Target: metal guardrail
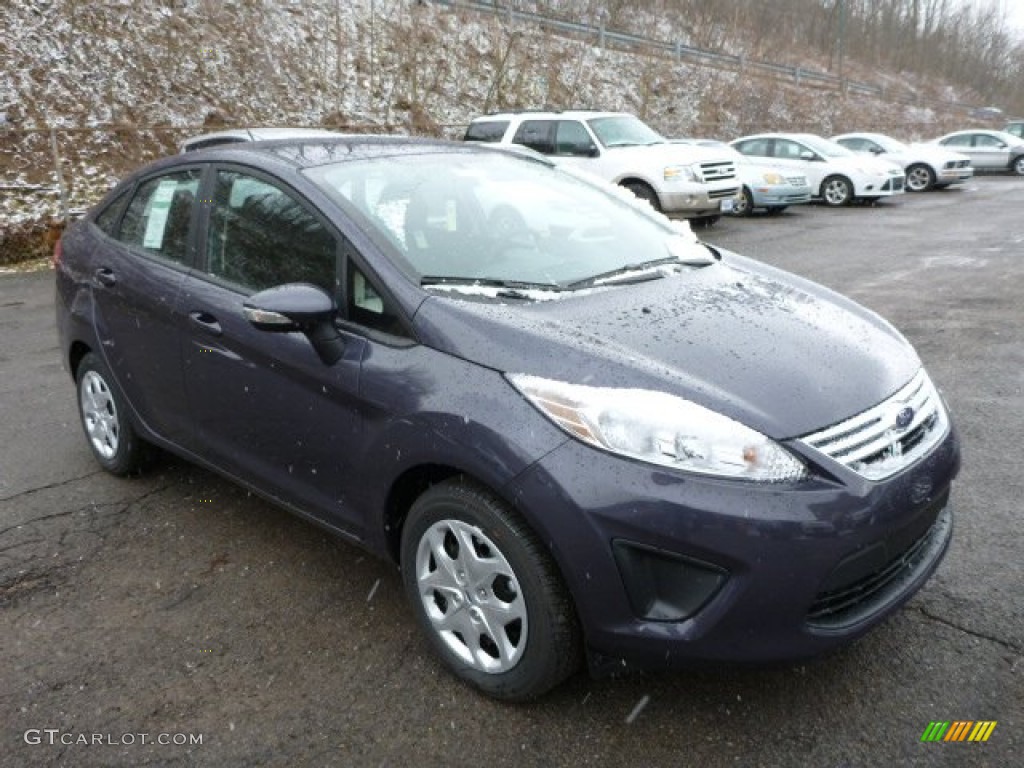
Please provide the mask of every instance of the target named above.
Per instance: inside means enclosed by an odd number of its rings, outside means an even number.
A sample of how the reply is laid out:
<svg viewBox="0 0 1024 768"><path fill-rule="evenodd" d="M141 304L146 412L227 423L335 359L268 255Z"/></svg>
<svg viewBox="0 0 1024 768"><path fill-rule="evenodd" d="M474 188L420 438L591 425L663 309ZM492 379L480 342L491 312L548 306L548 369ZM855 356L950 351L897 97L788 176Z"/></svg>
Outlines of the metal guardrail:
<svg viewBox="0 0 1024 768"><path fill-rule="evenodd" d="M630 48L643 48L653 53L669 54L678 60L686 58L715 65L758 71L791 79L796 83L810 82L833 86L842 91L887 98L894 102L911 105L933 105L966 109L973 109L974 105L953 101L923 98L916 94L904 96L887 93L887 89L880 85L853 80L824 72L687 45L679 41L671 42L606 28L602 22L596 25L556 18L533 12L514 9L510 3L501 7L496 0L432 0L438 5L506 17L510 23L516 21L529 23L554 31L596 38L600 46L614 45Z"/></svg>

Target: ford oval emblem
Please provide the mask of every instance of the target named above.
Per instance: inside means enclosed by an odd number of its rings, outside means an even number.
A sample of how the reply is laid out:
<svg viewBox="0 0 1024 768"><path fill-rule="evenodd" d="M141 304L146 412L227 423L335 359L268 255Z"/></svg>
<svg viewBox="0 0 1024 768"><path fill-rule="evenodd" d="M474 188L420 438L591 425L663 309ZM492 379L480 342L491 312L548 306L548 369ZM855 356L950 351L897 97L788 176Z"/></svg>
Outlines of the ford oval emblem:
<svg viewBox="0 0 1024 768"><path fill-rule="evenodd" d="M896 415L895 424L896 428L902 430L907 428L913 420L915 413L914 409L908 406L900 410Z"/></svg>

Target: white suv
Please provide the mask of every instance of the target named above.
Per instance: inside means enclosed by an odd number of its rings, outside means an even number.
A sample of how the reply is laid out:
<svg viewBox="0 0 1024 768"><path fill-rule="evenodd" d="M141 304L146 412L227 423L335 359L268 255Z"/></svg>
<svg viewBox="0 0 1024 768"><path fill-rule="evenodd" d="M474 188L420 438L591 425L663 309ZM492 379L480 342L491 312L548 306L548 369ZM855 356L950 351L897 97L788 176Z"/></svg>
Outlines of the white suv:
<svg viewBox="0 0 1024 768"><path fill-rule="evenodd" d="M526 146L561 164L570 165L628 189L660 211L692 218L714 219L724 212L731 212L740 193L734 160L720 150L688 145L672 144L633 115L622 113L585 111L500 113L477 118L468 127L464 140Z"/></svg>

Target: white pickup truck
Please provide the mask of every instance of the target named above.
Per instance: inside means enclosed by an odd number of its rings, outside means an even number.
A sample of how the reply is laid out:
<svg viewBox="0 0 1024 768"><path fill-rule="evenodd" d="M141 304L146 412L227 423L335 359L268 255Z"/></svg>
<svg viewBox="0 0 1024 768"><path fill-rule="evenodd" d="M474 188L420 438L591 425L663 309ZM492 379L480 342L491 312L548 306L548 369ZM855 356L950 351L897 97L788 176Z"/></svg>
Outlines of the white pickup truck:
<svg viewBox="0 0 1024 768"><path fill-rule="evenodd" d="M497 113L474 119L467 130L463 140L527 146L557 163L572 165L628 189L660 211L695 219L712 219L732 211L741 189L733 159L720 151L699 146L672 144L636 117L625 113L586 111Z"/></svg>

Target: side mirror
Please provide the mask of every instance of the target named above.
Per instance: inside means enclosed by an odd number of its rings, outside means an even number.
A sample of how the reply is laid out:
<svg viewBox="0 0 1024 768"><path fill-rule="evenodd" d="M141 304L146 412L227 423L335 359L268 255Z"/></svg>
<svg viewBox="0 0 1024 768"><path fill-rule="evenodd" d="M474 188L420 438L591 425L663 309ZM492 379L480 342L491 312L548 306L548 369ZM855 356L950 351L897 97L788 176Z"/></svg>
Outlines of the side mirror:
<svg viewBox="0 0 1024 768"><path fill-rule="evenodd" d="M800 152L799 157L801 160L810 161L814 161L818 159L816 154L808 150L804 150Z"/></svg>
<svg viewBox="0 0 1024 768"><path fill-rule="evenodd" d="M595 158L600 155L600 151L596 145L590 144L587 149L584 156Z"/></svg>
<svg viewBox="0 0 1024 768"><path fill-rule="evenodd" d="M886 153L886 150L880 147L874 147L869 150L873 155L881 155Z"/></svg>
<svg viewBox="0 0 1024 768"><path fill-rule="evenodd" d="M269 332L302 332L309 340L322 361L329 365L340 359L344 351L344 343L333 322L337 314L337 308L332 298L318 286L305 283L289 283L267 289L253 295L243 303L243 315L257 329Z"/></svg>

